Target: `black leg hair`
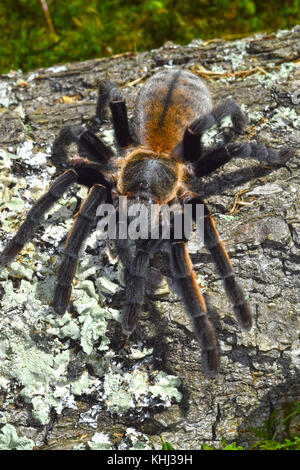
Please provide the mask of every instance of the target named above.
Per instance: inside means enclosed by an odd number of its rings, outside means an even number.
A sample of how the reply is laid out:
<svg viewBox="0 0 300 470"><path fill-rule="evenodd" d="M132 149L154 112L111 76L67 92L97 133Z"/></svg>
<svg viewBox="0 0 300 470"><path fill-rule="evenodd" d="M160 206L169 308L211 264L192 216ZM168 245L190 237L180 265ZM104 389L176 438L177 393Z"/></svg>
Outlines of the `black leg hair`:
<svg viewBox="0 0 300 470"><path fill-rule="evenodd" d="M227 116L231 116L233 127L233 131L240 134L244 127L247 123L247 119L241 110L240 107L234 99L229 99L213 108L211 112L204 115L195 120L185 131L183 139L183 160L193 162L197 160L201 154L201 137L203 133L215 125L220 123L223 118Z"/></svg>
<svg viewBox="0 0 300 470"><path fill-rule="evenodd" d="M122 321L122 330L125 335L130 335L135 329L140 316L142 312L142 306L144 302L144 298L147 279L148 270L151 256L157 251L160 244L162 243L161 240L149 240L142 244L137 250L135 257L134 257L130 267L126 265L125 272L126 298L126 306L124 311Z"/></svg>
<svg viewBox="0 0 300 470"><path fill-rule="evenodd" d="M111 111L115 134L118 145L122 148L132 145L133 141L130 131L126 104L119 87L114 83L110 81L105 81L100 84L96 112L96 117L102 120L105 118L106 110L108 103Z"/></svg>
<svg viewBox="0 0 300 470"><path fill-rule="evenodd" d="M217 374L219 367L219 356L216 338L215 330L211 322L207 312L207 308L198 283L186 245L185 241L170 241L170 250L169 255L172 278L176 291L182 299L186 309L192 320L196 336L202 348L202 355L203 369L208 376L213 377Z"/></svg>
<svg viewBox="0 0 300 470"><path fill-rule="evenodd" d="M231 143L224 147L208 149L195 164L195 175L199 177L211 174L215 170L231 160L233 158L252 158L266 163L271 166L283 165L287 161L294 155L295 151L286 147L277 150L272 148L268 148L263 144L258 144L249 142L247 143Z"/></svg>
<svg viewBox="0 0 300 470"><path fill-rule="evenodd" d="M71 143L77 143L79 154L85 156L90 160L100 163L102 167L105 167L110 158L114 155L114 152L97 137L94 133L79 126L66 126L61 129L59 134L56 138L53 144L51 158L53 162L56 166L61 166L65 168L68 168L72 159L68 160L67 150Z"/></svg>
<svg viewBox="0 0 300 470"><path fill-rule="evenodd" d="M93 187L94 185L99 184L111 189L111 182L110 184L99 170L99 164L92 162L84 160L80 158L78 159L74 159L70 161L69 166L76 171L78 175L78 179L77 183L85 186L89 188Z"/></svg>
<svg viewBox="0 0 300 470"><path fill-rule="evenodd" d="M71 184L77 181L79 175L73 169L69 169L57 178L54 181L47 192L39 199L29 211L25 220L19 228L16 234L4 249L0 257L0 263L4 265L9 263L21 250L27 241L30 239L42 217L64 193Z"/></svg>
<svg viewBox="0 0 300 470"><path fill-rule="evenodd" d="M236 281L228 254L220 237L213 219L206 205L200 197L194 197L184 202L192 205L192 210L193 218L198 224L204 222L204 244L209 250L217 270L223 281L226 292L233 305L233 309L236 317L240 325L245 329L250 329L252 325L252 318L249 305L245 299L245 296L242 288ZM196 220L196 204L204 204L204 221L199 220Z"/></svg>
<svg viewBox="0 0 300 470"><path fill-rule="evenodd" d="M65 247L63 261L60 267L57 283L54 295L53 307L57 313L64 314L68 306L72 288L72 282L74 278L77 266L79 251L84 241L88 236L91 230L91 227L95 219L98 206L107 200L107 189L100 185L96 185L91 188L87 197L83 203L74 221L72 228L68 235Z"/></svg>
<svg viewBox="0 0 300 470"><path fill-rule="evenodd" d="M114 244L119 258L125 267L129 268L132 264L133 258L132 254L130 250L130 246L128 242L128 239L123 239L116 237L115 241L114 239Z"/></svg>

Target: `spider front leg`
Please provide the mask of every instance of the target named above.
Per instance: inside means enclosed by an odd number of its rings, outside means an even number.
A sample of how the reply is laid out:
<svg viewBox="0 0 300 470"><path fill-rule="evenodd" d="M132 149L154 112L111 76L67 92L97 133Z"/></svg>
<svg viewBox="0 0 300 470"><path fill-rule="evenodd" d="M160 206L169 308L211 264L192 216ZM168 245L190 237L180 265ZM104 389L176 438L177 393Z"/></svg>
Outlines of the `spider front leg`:
<svg viewBox="0 0 300 470"><path fill-rule="evenodd" d="M295 151L289 148L285 147L277 150L272 148L267 147L263 144L258 144L250 142L248 143L230 143L222 147L209 148L195 163L195 175L199 177L208 175L234 158L250 158L258 160L272 166L279 166L285 164L295 153Z"/></svg>
<svg viewBox="0 0 300 470"><path fill-rule="evenodd" d="M64 258L59 271L57 283L55 290L53 304L54 310L60 314L64 314L69 304L72 287L72 282L74 278L77 266L79 251L84 241L88 236L96 216L96 212L99 205L107 200L107 188L99 184L97 184L91 188L87 197L83 203L77 215L67 239L64 251Z"/></svg>
<svg viewBox="0 0 300 470"><path fill-rule="evenodd" d="M21 250L27 241L30 239L42 217L64 193L72 183L76 182L78 178L78 174L73 169L69 169L57 178L55 179L47 193L40 198L29 211L25 220L19 228L16 234L4 249L0 257L0 263L4 265L9 263Z"/></svg>
<svg viewBox="0 0 300 470"><path fill-rule="evenodd" d="M100 84L99 91L96 112L96 117L100 119L100 120L105 119L106 110L108 103L111 111L112 118L116 139L121 149L133 144L133 140L130 131L126 104L119 87L114 83L110 81L105 81Z"/></svg>
<svg viewBox="0 0 300 470"><path fill-rule="evenodd" d="M170 250L169 255L171 272L176 289L183 301L186 309L192 320L196 336L202 348L202 356L203 368L206 374L211 377L216 376L219 368L219 356L215 330L211 322L207 312L207 308L198 283L186 245L185 241L176 241L174 240L170 242Z"/></svg>
<svg viewBox="0 0 300 470"><path fill-rule="evenodd" d="M236 280L234 274L231 263L223 242L220 238L219 234L213 219L206 205L200 197L193 197L185 202L192 205L192 210L193 218L198 223L202 222L196 219L196 204L204 204L204 244L209 250L214 263L223 281L226 292L233 305L233 309L236 317L241 326L245 329L250 329L252 325L252 318L249 305L245 298L243 290Z"/></svg>
<svg viewBox="0 0 300 470"><path fill-rule="evenodd" d="M236 134L241 132L248 121L237 102L233 99L229 99L215 107L208 113L200 117L193 122L191 124L185 131L183 139L183 160L193 162L197 160L201 154L202 149L201 144L201 138L204 132L211 128L216 124L220 124L223 118L227 116L231 117L233 125L233 130Z"/></svg>
<svg viewBox="0 0 300 470"><path fill-rule="evenodd" d="M147 280L147 273L150 261L150 256L156 252L161 242L160 240L148 240L138 248L135 256L131 262L131 266L126 266L125 274L126 294L126 305L122 320L122 330L125 335L130 335L136 327L139 318L142 312L142 306L144 302L145 289Z"/></svg>

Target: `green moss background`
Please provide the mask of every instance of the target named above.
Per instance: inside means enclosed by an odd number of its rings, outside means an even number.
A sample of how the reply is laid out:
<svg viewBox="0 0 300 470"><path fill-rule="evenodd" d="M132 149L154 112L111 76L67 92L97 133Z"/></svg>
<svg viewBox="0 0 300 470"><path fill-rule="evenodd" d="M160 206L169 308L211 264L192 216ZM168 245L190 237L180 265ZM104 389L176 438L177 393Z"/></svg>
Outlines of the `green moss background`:
<svg viewBox="0 0 300 470"><path fill-rule="evenodd" d="M110 0L75 0L64 2L57 0L47 0L51 22L47 21L41 0L0 0L0 73L5 73L12 69L20 69L24 72L38 68L69 61L78 61L130 51L141 51L159 47L169 40L179 43L185 44L195 38L208 39L218 37L229 39L248 35L254 32L270 32L279 29L287 29L300 23L300 0L290 0L286 1L274 0L267 2L256 0L192 0L186 3L179 0L146 0L142 1Z"/></svg>

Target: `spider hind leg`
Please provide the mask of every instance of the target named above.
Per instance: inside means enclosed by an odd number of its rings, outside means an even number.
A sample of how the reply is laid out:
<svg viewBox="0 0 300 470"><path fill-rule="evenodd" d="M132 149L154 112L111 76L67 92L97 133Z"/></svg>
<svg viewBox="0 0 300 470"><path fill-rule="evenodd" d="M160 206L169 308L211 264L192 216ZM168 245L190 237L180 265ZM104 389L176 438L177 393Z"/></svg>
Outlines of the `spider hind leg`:
<svg viewBox="0 0 300 470"><path fill-rule="evenodd" d="M249 158L257 160L273 167L284 165L288 160L294 156L295 151L287 147L284 147L277 150L266 146L263 144L258 144L249 142L247 143L231 143L226 146L221 147L209 148L195 164L195 176L200 177L208 175L234 158Z"/></svg>
<svg viewBox="0 0 300 470"><path fill-rule="evenodd" d="M233 126L231 138L236 134L240 134L248 121L248 120L238 104L234 99L229 99L224 102L216 106L208 113L192 122L190 126L185 131L183 139L183 156L185 161L196 162L202 154L201 142L201 138L205 131L209 130L211 128L216 124L220 124L223 118L230 116L232 120Z"/></svg>

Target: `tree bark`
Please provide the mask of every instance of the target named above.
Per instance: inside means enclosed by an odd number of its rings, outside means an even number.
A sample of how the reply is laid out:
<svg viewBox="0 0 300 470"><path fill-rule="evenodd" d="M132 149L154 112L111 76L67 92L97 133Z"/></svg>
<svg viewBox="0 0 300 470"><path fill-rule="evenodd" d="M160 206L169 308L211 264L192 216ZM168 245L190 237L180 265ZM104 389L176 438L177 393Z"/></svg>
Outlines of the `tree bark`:
<svg viewBox="0 0 300 470"><path fill-rule="evenodd" d="M234 160L209 177L193 182L195 189L206 199L231 258L235 273L248 295L254 319L254 327L246 333L239 328L209 254L191 241L188 248L216 329L221 353L221 368L217 379L205 378L201 369L200 351L184 309L177 296L164 284L148 297L144 314L136 330L126 343L119 324L119 315L125 300L120 267L113 253L93 237L80 257L71 313L59 320L51 309L51 299L63 248L63 238L84 195L73 187L62 202L41 225L33 241L12 265L0 268L1 329L0 334L0 401L2 408L0 447L55 449L93 448L128 449L135 447L160 449L160 434L177 449L200 449L202 444L220 447L222 438L248 447L257 439L249 428L261 426L275 409L283 411L300 397L299 371L300 359L299 354L300 246L299 153L283 167L272 170L254 161ZM242 105L249 118L246 134L240 140L254 140L273 147L300 147L300 27L267 35L258 35L230 42L220 39L206 41L196 40L187 46L170 44L152 52L130 53L43 69L30 73L13 72L0 77L0 192L1 249L14 232L35 200L45 191L56 172L49 158L51 144L63 125L84 125L94 116L99 82L107 76L121 85L130 113L140 85L158 69L174 66L191 71L201 76L210 89L214 103L233 97ZM108 139L111 125L108 121L103 124L101 134ZM18 439L11 437L9 424L15 429Z"/></svg>

